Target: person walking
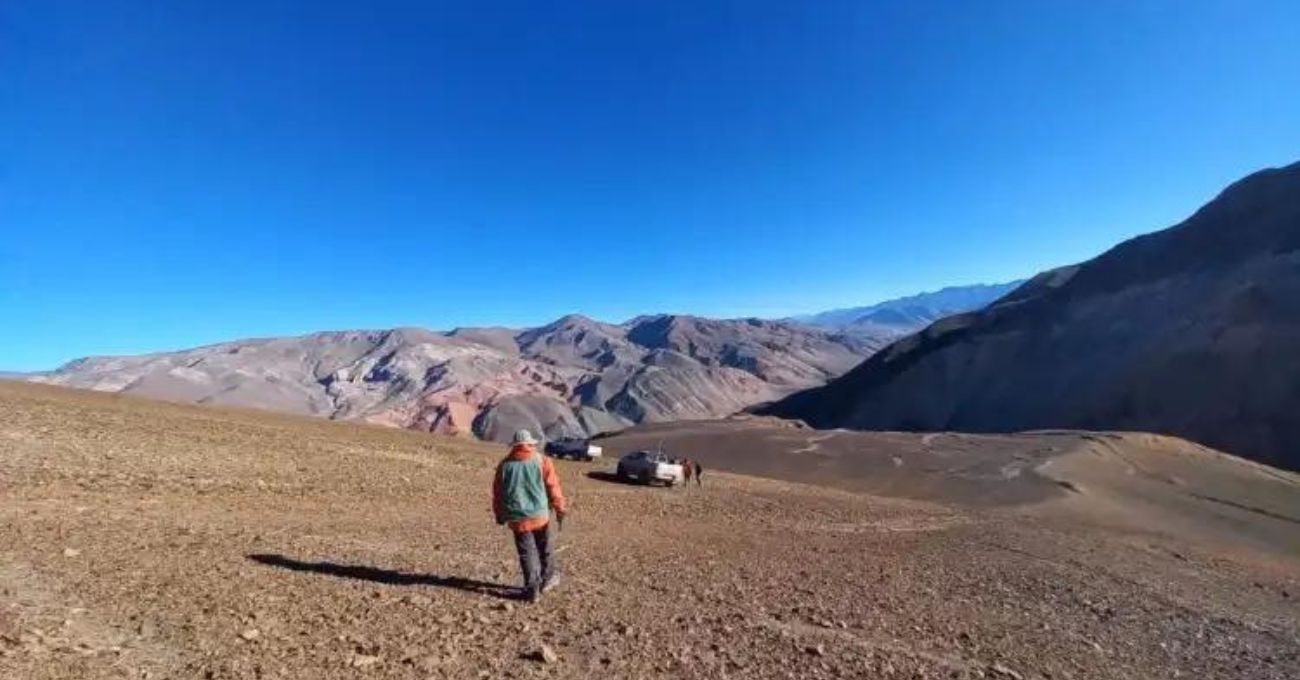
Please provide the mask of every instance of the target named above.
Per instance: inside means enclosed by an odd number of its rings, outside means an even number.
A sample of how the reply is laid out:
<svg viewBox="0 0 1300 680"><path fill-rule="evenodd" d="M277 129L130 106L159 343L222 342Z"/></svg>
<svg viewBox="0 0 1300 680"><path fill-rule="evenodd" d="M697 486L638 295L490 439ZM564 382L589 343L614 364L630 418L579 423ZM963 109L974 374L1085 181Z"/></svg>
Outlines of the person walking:
<svg viewBox="0 0 1300 680"><path fill-rule="evenodd" d="M560 580L555 557L550 515L553 509L561 526L568 508L553 463L538 451L537 441L527 429L515 432L509 452L497 467L492 487L493 511L497 523L507 525L512 530L524 582L521 596L530 602L536 602L543 593L558 585Z"/></svg>
<svg viewBox="0 0 1300 680"><path fill-rule="evenodd" d="M696 461L692 460L693 473L697 486L702 486L702 473L703 469L701 465Z"/></svg>

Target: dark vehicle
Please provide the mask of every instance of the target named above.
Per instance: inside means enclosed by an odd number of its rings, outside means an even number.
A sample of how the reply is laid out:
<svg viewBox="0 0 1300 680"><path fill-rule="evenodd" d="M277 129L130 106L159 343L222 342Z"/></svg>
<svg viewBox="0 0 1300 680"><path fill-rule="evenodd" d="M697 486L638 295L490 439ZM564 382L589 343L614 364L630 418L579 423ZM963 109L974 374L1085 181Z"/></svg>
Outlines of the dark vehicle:
<svg viewBox="0 0 1300 680"><path fill-rule="evenodd" d="M591 445L589 439L579 438L563 438L547 442L544 448L545 453L556 458L564 458L589 461L601 456L603 451L601 447Z"/></svg>

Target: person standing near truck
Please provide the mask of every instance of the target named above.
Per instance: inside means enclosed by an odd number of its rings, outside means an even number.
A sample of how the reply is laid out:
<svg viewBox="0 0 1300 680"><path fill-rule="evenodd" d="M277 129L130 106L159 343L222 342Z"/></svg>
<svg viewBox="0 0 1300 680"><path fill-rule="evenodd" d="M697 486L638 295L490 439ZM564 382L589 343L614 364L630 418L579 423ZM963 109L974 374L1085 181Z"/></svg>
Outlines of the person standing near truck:
<svg viewBox="0 0 1300 680"><path fill-rule="evenodd" d="M515 432L508 455L497 466L492 488L493 512L497 523L507 525L512 531L524 581L522 598L535 603L542 594L559 584L560 579L554 554L554 545L550 514L554 510L558 523L563 523L568 508L552 461L538 452L537 441L527 429Z"/></svg>

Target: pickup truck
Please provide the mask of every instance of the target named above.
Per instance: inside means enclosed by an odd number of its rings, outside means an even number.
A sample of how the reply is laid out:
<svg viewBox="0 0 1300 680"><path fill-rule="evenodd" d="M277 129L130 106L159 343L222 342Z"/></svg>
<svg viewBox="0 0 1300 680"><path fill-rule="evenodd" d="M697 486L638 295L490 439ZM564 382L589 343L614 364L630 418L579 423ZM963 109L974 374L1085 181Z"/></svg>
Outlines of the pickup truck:
<svg viewBox="0 0 1300 680"><path fill-rule="evenodd" d="M556 458L565 458L588 461L601 457L603 453L603 447L592 445L588 439L578 438L563 438L547 442L544 448L545 453Z"/></svg>
<svg viewBox="0 0 1300 680"><path fill-rule="evenodd" d="M680 483L684 480L684 471L682 465L676 463L666 454L661 451L648 451L642 450L627 454L619 460L617 471L618 477L626 481L638 481L648 484L662 482L670 486Z"/></svg>

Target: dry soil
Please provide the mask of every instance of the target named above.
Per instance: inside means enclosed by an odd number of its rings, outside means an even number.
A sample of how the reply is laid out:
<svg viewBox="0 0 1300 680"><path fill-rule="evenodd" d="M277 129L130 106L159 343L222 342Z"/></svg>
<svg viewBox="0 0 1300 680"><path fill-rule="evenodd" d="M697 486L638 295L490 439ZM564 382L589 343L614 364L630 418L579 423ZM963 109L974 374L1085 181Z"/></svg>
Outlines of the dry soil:
<svg viewBox="0 0 1300 680"><path fill-rule="evenodd" d="M605 481L612 464L559 463L574 511L558 538L565 582L535 606L511 599L518 577L508 533L492 523L486 501L498 447L403 431L0 382L0 678L637 678L1300 678L1300 560L1296 478L1159 438L1058 433L994 439L898 436L897 441L804 431L775 450L755 445L728 454L694 451L710 467L702 488L648 488ZM787 428L746 424L754 432L720 436L781 440ZM720 473L727 466L784 480ZM873 471L891 470L893 483L871 482Z"/></svg>

